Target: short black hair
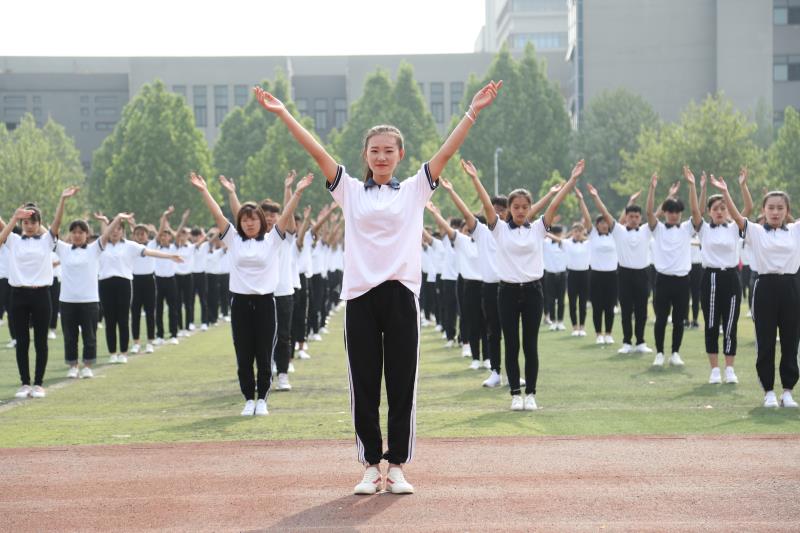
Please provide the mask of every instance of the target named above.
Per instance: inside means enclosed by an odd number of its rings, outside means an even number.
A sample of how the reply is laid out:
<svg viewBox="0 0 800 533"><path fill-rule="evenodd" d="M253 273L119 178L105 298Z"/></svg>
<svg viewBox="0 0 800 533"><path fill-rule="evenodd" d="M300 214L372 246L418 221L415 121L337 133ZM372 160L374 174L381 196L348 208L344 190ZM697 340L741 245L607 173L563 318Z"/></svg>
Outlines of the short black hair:
<svg viewBox="0 0 800 533"><path fill-rule="evenodd" d="M669 198L662 203L661 210L664 212L676 213L680 213L684 211L685 207L681 200L677 198Z"/></svg>
<svg viewBox="0 0 800 533"><path fill-rule="evenodd" d="M484 224L488 223L484 215L480 214L478 215L476 215L475 218L480 222Z"/></svg>
<svg viewBox="0 0 800 533"><path fill-rule="evenodd" d="M564 229L561 225L555 225L550 227L550 233L557 235L563 233Z"/></svg>
<svg viewBox="0 0 800 533"><path fill-rule="evenodd" d="M492 196L491 201L492 205L498 205L504 208L508 208L508 200L507 196L503 195Z"/></svg>
<svg viewBox="0 0 800 533"><path fill-rule="evenodd" d="M196 226L191 229L191 235L196 237L201 235L202 233L202 229L199 227Z"/></svg>
<svg viewBox="0 0 800 533"><path fill-rule="evenodd" d="M454 217L450 219L450 226L454 229L459 229L463 226L464 222L463 219L457 218L458 217Z"/></svg>
<svg viewBox="0 0 800 533"><path fill-rule="evenodd" d="M600 216L597 216L594 223L596 225L601 222L605 221L605 217L602 215L598 215Z"/></svg>
<svg viewBox="0 0 800 533"><path fill-rule="evenodd" d="M83 220L75 220L70 223L68 231L71 232L76 228L86 233L89 233L89 227L87 222Z"/></svg>
<svg viewBox="0 0 800 533"><path fill-rule="evenodd" d="M625 207L625 214L633 213L637 213L641 214L642 210L640 206L636 205L630 205Z"/></svg>

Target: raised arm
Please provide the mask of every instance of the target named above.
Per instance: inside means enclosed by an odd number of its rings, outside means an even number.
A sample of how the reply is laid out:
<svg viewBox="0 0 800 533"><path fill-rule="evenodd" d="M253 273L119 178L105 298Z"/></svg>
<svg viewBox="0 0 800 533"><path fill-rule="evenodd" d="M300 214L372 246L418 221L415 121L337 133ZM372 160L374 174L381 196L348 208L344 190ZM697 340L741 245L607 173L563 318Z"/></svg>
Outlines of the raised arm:
<svg viewBox="0 0 800 533"><path fill-rule="evenodd" d="M528 220L533 221L544 208L549 205L553 198L559 191L563 186L563 184L556 184L549 189L545 196L540 199L532 205L528 216Z"/></svg>
<svg viewBox="0 0 800 533"><path fill-rule="evenodd" d="M231 209L232 216L236 218L241 205L237 195L236 190L235 183L224 176L220 175L218 179L221 185L228 193L229 204Z"/></svg>
<svg viewBox="0 0 800 533"><path fill-rule="evenodd" d="M175 230L176 235L181 233L182 231L185 227L188 220L188 218L190 214L190 209L186 209L182 215L180 224L176 231Z"/></svg>
<svg viewBox="0 0 800 533"><path fill-rule="evenodd" d="M110 238L111 233L119 226L121 225L123 221L133 217L133 213L119 213L105 228L100 238L100 243L103 248L106 246Z"/></svg>
<svg viewBox="0 0 800 533"><path fill-rule="evenodd" d="M748 185L747 186L748 171L747 167L742 167L739 177L739 183L744 204L741 214L744 218L748 218L753 210L753 200Z"/></svg>
<svg viewBox="0 0 800 533"><path fill-rule="evenodd" d="M454 156L466 138L469 131L476 121L480 112L494 101L503 84L502 80L496 83L492 80L475 94L468 110L443 144L429 162L429 170L433 180L437 180L447 164L450 158Z"/></svg>
<svg viewBox="0 0 800 533"><path fill-rule="evenodd" d="M653 231L657 224L658 220L654 212L655 192L658 180L658 176L655 172L651 177L646 204L646 213L650 230Z"/></svg>
<svg viewBox="0 0 800 533"><path fill-rule="evenodd" d="M727 185L721 176L718 180L711 174L710 179L713 186L720 190L726 202L728 210L732 218L739 228L740 231L744 231L745 225L747 220L738 210L729 192Z"/></svg>
<svg viewBox="0 0 800 533"><path fill-rule="evenodd" d="M698 205L696 190L695 178L688 166L683 166L683 173L688 184L689 194L689 200L691 212L692 223L695 228L699 228L702 222L702 214Z"/></svg>
<svg viewBox="0 0 800 533"><path fill-rule="evenodd" d="M286 125L290 132L304 149L309 153L316 162L329 184L334 180L339 166L334 159L314 137L291 115L282 102L259 86L255 86L254 93L257 101L267 110L277 115Z"/></svg>
<svg viewBox="0 0 800 533"><path fill-rule="evenodd" d="M702 170L700 178L700 193L699 206L700 212L704 214L707 209L707 179L706 172Z"/></svg>
<svg viewBox="0 0 800 533"><path fill-rule="evenodd" d="M588 191L593 200L596 207L607 223L611 232L616 222L610 212L602 201L596 188L594 188L591 184L587 184ZM582 210L587 231L589 231L591 227L591 219L589 215L588 208L585 208L585 203L581 197ZM576 193L578 190L576 187Z"/></svg>
<svg viewBox="0 0 800 533"><path fill-rule="evenodd" d="M323 207L318 214L317 219L311 229L312 235L317 237L321 229L327 220L333 212L335 207L335 203L331 203L333 204L323 206Z"/></svg>
<svg viewBox="0 0 800 533"><path fill-rule="evenodd" d="M625 208L623 208L619 218L618 217L618 222L623 225L625 225L627 216L626 211L627 207L635 204L636 200L638 199L641 194L642 190L640 190L630 196L627 203Z"/></svg>
<svg viewBox="0 0 800 533"><path fill-rule="evenodd" d="M53 236L58 236L59 231L62 220L66 200L74 195L79 191L79 187L67 187L62 193L60 197L53 221L50 227L50 231Z"/></svg>
<svg viewBox="0 0 800 533"><path fill-rule="evenodd" d="M452 241L455 239L456 232L447 222L441 215L439 208L430 201L426 204L426 208L433 215L441 231L446 234L448 238Z"/></svg>
<svg viewBox="0 0 800 533"><path fill-rule="evenodd" d="M101 226L100 234L104 233L110 223L109 219L102 212L98 211L98 212L93 213L93 217L100 222Z"/></svg>
<svg viewBox="0 0 800 533"><path fill-rule="evenodd" d="M303 219L297 235L296 244L298 250L302 250L304 238L307 231L309 229L310 221L311 205L304 207L303 215Z"/></svg>
<svg viewBox="0 0 800 533"><path fill-rule="evenodd" d="M444 178L440 178L440 183L443 188L447 190L453 202L461 213L464 218L467 229L471 232L474 230L477 220L474 215L460 197L455 191L451 182L450 182Z"/></svg>
<svg viewBox="0 0 800 533"><path fill-rule="evenodd" d="M225 232L230 224L230 223L224 215L219 205L209 192L204 178L192 172L190 176L190 184L201 192L203 199L217 226L221 232Z"/></svg>
<svg viewBox="0 0 800 533"><path fill-rule="evenodd" d="M579 177L583 172L585 165L585 160L580 160L573 169L569 180L558 191L548 207L544 215L544 223L547 228L552 224L558 209L563 200L575 185Z"/></svg>
<svg viewBox="0 0 800 533"><path fill-rule="evenodd" d="M308 174L298 182L295 192L284 206L281 214L276 224L280 232L286 232L290 222L294 227L294 212L298 204L304 190L310 186L314 178L313 174Z"/></svg>
<svg viewBox="0 0 800 533"><path fill-rule="evenodd" d="M31 210L20 207L14 213L9 221L0 232L0 245L4 244L19 220L27 219L35 213Z"/></svg>
<svg viewBox="0 0 800 533"><path fill-rule="evenodd" d="M291 170L287 175L284 181L284 195L283 202L284 210L285 212L285 207L291 199L292 195L292 186L297 174L295 170ZM286 228L286 232L294 234L297 229L294 218L294 214L288 221ZM313 177L313 174L309 173L308 175Z"/></svg>
<svg viewBox="0 0 800 533"><path fill-rule="evenodd" d="M478 177L477 171L471 161L466 161L462 159L461 162L461 166L470 177L484 209L488 227L492 229L495 225L497 220L497 215L491 202L491 198Z"/></svg>
<svg viewBox="0 0 800 533"><path fill-rule="evenodd" d="M667 196L666 195L665 200L672 198L676 198L681 184L680 180L676 180L670 187ZM663 213L661 207L664 202L661 202L656 208L655 214L656 218L660 218Z"/></svg>
<svg viewBox="0 0 800 533"><path fill-rule="evenodd" d="M159 226L158 231L159 234L164 231L168 231L169 227L168 217L174 212L174 206L170 205L162 214L160 218Z"/></svg>
<svg viewBox="0 0 800 533"><path fill-rule="evenodd" d="M177 254L173 254L149 248L145 248L143 252L145 256L171 260L177 263L183 263L184 261L182 257Z"/></svg>

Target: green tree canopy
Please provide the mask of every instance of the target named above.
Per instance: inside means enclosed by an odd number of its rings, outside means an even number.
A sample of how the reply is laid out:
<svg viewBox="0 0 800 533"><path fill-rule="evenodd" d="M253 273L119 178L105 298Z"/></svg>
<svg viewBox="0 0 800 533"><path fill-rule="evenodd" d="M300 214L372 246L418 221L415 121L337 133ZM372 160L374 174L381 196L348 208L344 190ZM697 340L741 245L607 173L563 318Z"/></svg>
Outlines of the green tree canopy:
<svg viewBox="0 0 800 533"><path fill-rule="evenodd" d="M5 125L0 124L0 183L3 193L0 203L0 213L8 220L15 210L26 202L35 202L42 211L44 224L49 224L53 217L62 191L69 186L84 186L85 176L78 151L72 138L67 135L63 127L52 120L48 120L42 128L38 128L33 117L29 114L24 116L18 127L11 132L7 131ZM88 191L83 191L66 204L65 221L86 215Z"/></svg>
<svg viewBox="0 0 800 533"><path fill-rule="evenodd" d="M141 90L123 109L122 117L112 133L95 153L90 181L92 192L92 208L104 210L111 216L122 211L133 211L139 221L157 223L159 216L167 206L174 205L178 211L188 208L192 209L191 223L208 224L210 219L201 197L188 183L188 173L195 171L206 177L213 195L220 197L218 183L212 174L211 155L202 132L196 128L193 114L181 96L168 92L161 81L143 86Z"/></svg>
<svg viewBox="0 0 800 533"><path fill-rule="evenodd" d="M770 184L772 188L779 188L789 193L793 201L793 215L797 217L798 207L800 200L800 115L795 108L787 107L784 114L784 122L778 133L777 138L768 153Z"/></svg>

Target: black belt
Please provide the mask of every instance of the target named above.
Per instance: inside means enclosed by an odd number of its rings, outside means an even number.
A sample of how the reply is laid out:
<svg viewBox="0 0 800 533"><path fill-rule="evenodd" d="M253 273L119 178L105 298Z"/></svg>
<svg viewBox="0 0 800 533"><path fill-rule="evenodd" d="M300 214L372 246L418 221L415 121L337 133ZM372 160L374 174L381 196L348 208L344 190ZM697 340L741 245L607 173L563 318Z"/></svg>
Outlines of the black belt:
<svg viewBox="0 0 800 533"><path fill-rule="evenodd" d="M709 272L713 272L717 273L724 272L730 272L737 271L739 267L732 267L718 268L706 267L705 270Z"/></svg>

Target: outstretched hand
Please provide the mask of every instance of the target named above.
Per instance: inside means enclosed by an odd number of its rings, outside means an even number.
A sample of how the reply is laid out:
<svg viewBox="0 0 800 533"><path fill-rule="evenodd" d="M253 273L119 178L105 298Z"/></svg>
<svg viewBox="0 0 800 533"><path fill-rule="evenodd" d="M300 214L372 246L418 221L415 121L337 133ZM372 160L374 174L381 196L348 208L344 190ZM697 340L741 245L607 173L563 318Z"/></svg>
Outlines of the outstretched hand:
<svg viewBox="0 0 800 533"><path fill-rule="evenodd" d="M206 182L204 178L196 173L192 172L190 175L190 182L193 186L199 190L204 192L208 190ZM174 207L171 205L168 211L170 213L174 211Z"/></svg>
<svg viewBox="0 0 800 533"><path fill-rule="evenodd" d="M678 181L674 182L670 188L669 191L669 197L676 197L678 192L679 191L681 183L679 179Z"/></svg>
<svg viewBox="0 0 800 533"><path fill-rule="evenodd" d="M186 209L182 215L182 216L181 220L184 225L187 220L188 220L191 210L190 209Z"/></svg>
<svg viewBox="0 0 800 533"><path fill-rule="evenodd" d="M433 213L438 214L440 214L440 210L433 202L429 201L426 204L426 208Z"/></svg>
<svg viewBox="0 0 800 533"><path fill-rule="evenodd" d="M103 222L107 224L109 223L109 221L108 217L103 214L103 213L99 211L93 213L93 218L94 218L99 221Z"/></svg>
<svg viewBox="0 0 800 533"><path fill-rule="evenodd" d="M492 80L475 94L472 100L471 106L475 112L478 112L492 103L497 96L503 84L502 80L495 82Z"/></svg>
<svg viewBox="0 0 800 533"><path fill-rule="evenodd" d="M748 170L746 166L743 166L740 170L739 178L738 179L740 186L742 186L746 184L748 176Z"/></svg>
<svg viewBox="0 0 800 533"><path fill-rule="evenodd" d="M707 176L705 171L702 171L700 178L700 184L701 188L705 188L707 184Z"/></svg>
<svg viewBox="0 0 800 533"><path fill-rule="evenodd" d="M599 194L597 190L592 184L588 183L586 184L589 194L593 197L597 197Z"/></svg>
<svg viewBox="0 0 800 533"><path fill-rule="evenodd" d="M313 182L314 176L312 173L309 173L299 181L296 188L296 192L300 193L310 186ZM287 178L287 186L291 186L291 182L289 182L289 178ZM291 180L294 181L294 176L292 176Z"/></svg>
<svg viewBox="0 0 800 533"><path fill-rule="evenodd" d="M74 186L70 186L72 187L68 187L62 192L61 197L63 199L69 198L75 195L80 189L80 187Z"/></svg>
<svg viewBox="0 0 800 533"><path fill-rule="evenodd" d="M642 191L640 190L630 196L628 200L628 205L632 205L640 196Z"/></svg>
<svg viewBox="0 0 800 533"><path fill-rule="evenodd" d="M284 104L274 96L259 86L255 86L254 89L254 94L256 99L263 108L270 112L278 114L286 109Z"/></svg>
<svg viewBox="0 0 800 533"><path fill-rule="evenodd" d="M13 218L18 220L22 220L26 219L30 217L34 214L34 210L28 209L23 206L17 209L14 214Z"/></svg>
<svg viewBox="0 0 800 533"><path fill-rule="evenodd" d="M651 177L650 187L654 189L657 187L658 180L659 178L657 173L653 173Z"/></svg>
<svg viewBox="0 0 800 533"><path fill-rule="evenodd" d="M584 199L583 193L582 193L578 187L574 187L574 193L579 200L579 201L583 201ZM587 190L588 188L590 194L592 194L593 187L592 189L591 185L587 184Z"/></svg>
<svg viewBox="0 0 800 533"><path fill-rule="evenodd" d="M297 173L293 168L287 175L284 182L284 187L287 188L291 187L297 175Z"/></svg>
<svg viewBox="0 0 800 533"><path fill-rule="evenodd" d="M725 182L723 177L721 176L717 178L712 174L710 177L711 184L718 189L727 193L728 189L727 185Z"/></svg>
<svg viewBox="0 0 800 533"><path fill-rule="evenodd" d="M224 189L230 193L236 193L236 187L233 179L228 179L223 175L219 175L218 179L221 185Z"/></svg>
<svg viewBox="0 0 800 533"><path fill-rule="evenodd" d="M304 208L303 212L303 216L304 220L308 220L310 218L311 212L312 209L310 205L308 205Z"/></svg>
<svg viewBox="0 0 800 533"><path fill-rule="evenodd" d="M473 178L478 179L477 169L471 161L462 159L461 161L461 165L465 172Z"/></svg>
<svg viewBox="0 0 800 533"><path fill-rule="evenodd" d="M582 159L577 162L575 166L572 170L570 179L573 180L577 179L583 172L585 167L585 161L586 160Z"/></svg>
<svg viewBox="0 0 800 533"><path fill-rule="evenodd" d="M696 184L694 175L688 166L684 165L683 168L683 173L684 177L689 184L694 185Z"/></svg>
<svg viewBox="0 0 800 533"><path fill-rule="evenodd" d="M439 181L439 182L442 187L449 192L453 192L453 186L451 182L450 182L446 179L440 176Z"/></svg>

